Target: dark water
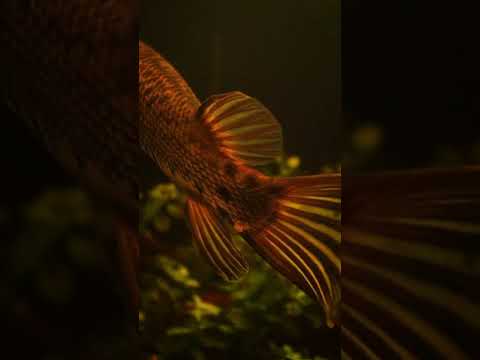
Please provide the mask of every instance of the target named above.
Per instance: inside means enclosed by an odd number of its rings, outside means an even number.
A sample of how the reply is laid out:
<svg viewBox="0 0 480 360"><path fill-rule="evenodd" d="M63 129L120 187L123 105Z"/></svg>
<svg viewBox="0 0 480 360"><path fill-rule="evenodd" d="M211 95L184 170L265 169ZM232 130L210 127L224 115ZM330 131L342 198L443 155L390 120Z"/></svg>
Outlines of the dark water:
<svg viewBox="0 0 480 360"><path fill-rule="evenodd" d="M283 125L286 152L301 155L306 169L317 172L323 165L340 161L342 146L340 107L339 55L340 47L340 12L339 3L335 1L256 1L250 0L238 2L206 1L174 1L166 3L149 0L142 2L141 21L141 38L155 47L177 67L192 87L200 99L216 93L239 90L259 99L272 111Z"/></svg>

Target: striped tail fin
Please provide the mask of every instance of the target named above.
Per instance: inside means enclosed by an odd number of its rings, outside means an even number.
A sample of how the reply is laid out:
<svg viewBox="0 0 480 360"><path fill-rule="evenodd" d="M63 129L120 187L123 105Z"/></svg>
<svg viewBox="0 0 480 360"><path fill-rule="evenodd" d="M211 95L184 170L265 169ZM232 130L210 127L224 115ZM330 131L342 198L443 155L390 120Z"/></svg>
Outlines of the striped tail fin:
<svg viewBox="0 0 480 360"><path fill-rule="evenodd" d="M327 325L331 327L337 322L337 312L340 299L340 284L339 280L341 269L340 259L338 252L341 240L340 224L341 190L341 174L327 174L323 175L277 179L276 183L283 189L278 199L274 200L272 217L267 226L263 227L259 232L246 234L245 238L258 253L278 271L323 305Z"/></svg>
<svg viewBox="0 0 480 360"><path fill-rule="evenodd" d="M480 167L457 169L416 171L357 177L345 177L343 181L342 264L342 300L341 311L342 359L402 359L427 358L464 359L473 358L480 353L476 340L480 331Z"/></svg>

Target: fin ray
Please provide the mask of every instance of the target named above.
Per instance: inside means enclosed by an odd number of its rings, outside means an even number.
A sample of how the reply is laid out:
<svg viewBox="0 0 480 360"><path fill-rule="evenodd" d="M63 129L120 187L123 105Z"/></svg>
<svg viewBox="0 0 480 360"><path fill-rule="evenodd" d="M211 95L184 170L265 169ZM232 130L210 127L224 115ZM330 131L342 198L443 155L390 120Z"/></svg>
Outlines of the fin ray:
<svg viewBox="0 0 480 360"><path fill-rule="evenodd" d="M274 200L272 219L261 229L253 233L247 233L246 238L250 243L270 265L319 302L324 309L326 322L329 327L333 327L338 320L337 315L340 298L340 282L341 264L338 252L341 243L340 220L339 212L341 203L340 190L340 174L326 174L313 176L290 178L278 178L273 181L283 189L278 198Z"/></svg>
<svg viewBox="0 0 480 360"><path fill-rule="evenodd" d="M467 167L458 169L418 170L346 178L344 182L343 195L346 200L343 205L342 242L342 324L364 342L368 349L376 351L383 346L398 358L435 357L466 359L479 352L474 334L480 332L480 293L477 286L480 281L480 230L480 167ZM342 352L348 355L366 353L353 343L351 338L342 334Z"/></svg>
<svg viewBox="0 0 480 360"><path fill-rule="evenodd" d="M213 135L218 146L219 151L238 163L253 166L257 166L267 164L275 160L282 153L282 133L280 125L271 112L258 101L240 92L229 92L229 93L213 96L206 100L199 110L197 116L208 128Z"/></svg>
<svg viewBox="0 0 480 360"><path fill-rule="evenodd" d="M188 215L192 226L194 242L199 250L216 270L223 278L230 281L237 280L243 276L248 270L248 265L245 259L235 245L228 230L217 218L213 211L190 198L187 202Z"/></svg>

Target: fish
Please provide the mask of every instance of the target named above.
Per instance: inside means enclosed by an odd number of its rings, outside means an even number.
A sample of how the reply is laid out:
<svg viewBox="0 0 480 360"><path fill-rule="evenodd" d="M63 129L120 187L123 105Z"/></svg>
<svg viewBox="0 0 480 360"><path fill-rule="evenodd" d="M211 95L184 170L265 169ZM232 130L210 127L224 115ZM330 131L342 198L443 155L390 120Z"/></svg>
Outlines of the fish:
<svg viewBox="0 0 480 360"><path fill-rule="evenodd" d="M225 280L239 280L248 270L248 264L231 237L239 234L276 270L318 302L324 311L326 326L339 328L341 340L340 358L345 359L404 359L427 358L468 359L477 352L473 337L480 329L479 281L480 277L480 166L445 169L425 169L366 175L324 174L286 178L266 176L256 168L272 161L282 153L282 133L280 124L271 112L256 99L237 91L212 96L201 102L176 69L152 47L139 42L139 80L140 140L142 148L171 180L188 193L187 211L194 242L200 253Z"/></svg>
<svg viewBox="0 0 480 360"><path fill-rule="evenodd" d="M344 359L411 359L418 358L475 359L478 355L475 335L480 333L479 279L480 168L476 166L435 170L428 169L355 176L343 173L280 178L267 176L257 169L282 153L282 133L280 124L271 112L256 99L237 91L213 96L202 102L175 68L155 50L138 40L138 6L134 0L95 1L83 0L38 2L5 0L0 3L0 42L2 46L0 95L60 162L93 193L106 196L113 207L135 224L141 205L138 192L143 185L142 173L143 163L153 171L159 168L188 193L187 212L195 246L203 256L222 277L232 282L247 274L249 264L233 240L233 234L239 234L276 270L316 300L324 310L327 325L339 329L341 338L340 357Z"/></svg>
<svg viewBox="0 0 480 360"><path fill-rule="evenodd" d="M282 130L279 122L261 102L241 92L236 91L212 96L201 103L183 78L165 58L143 42L139 42L139 134L141 147L170 179L188 193L187 212L196 248L223 278L232 281L240 279L248 270L248 263L232 239L232 234L239 234L275 269L323 305L327 324L332 327L336 321L340 294L339 280L341 269L338 251L341 241L340 223L341 191L341 177L339 173L285 178L267 176L255 168L273 161L282 154Z"/></svg>

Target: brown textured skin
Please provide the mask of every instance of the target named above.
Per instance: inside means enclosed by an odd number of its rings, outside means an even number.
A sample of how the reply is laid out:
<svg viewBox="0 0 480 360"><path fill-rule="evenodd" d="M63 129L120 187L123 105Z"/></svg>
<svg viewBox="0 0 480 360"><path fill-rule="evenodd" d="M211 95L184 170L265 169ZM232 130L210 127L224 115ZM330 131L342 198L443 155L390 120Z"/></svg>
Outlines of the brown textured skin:
<svg viewBox="0 0 480 360"><path fill-rule="evenodd" d="M201 104L181 75L159 54L146 44L139 42L139 97L140 119L140 141L143 149L173 181L184 188L194 198L207 205L226 218L239 230L244 231L248 230L252 231L263 226L268 219L271 198L270 192L277 190L272 179L249 167L236 164L220 152L212 135L197 116Z"/></svg>
<svg viewBox="0 0 480 360"><path fill-rule="evenodd" d="M88 186L122 206L132 213L137 213L139 173L137 167L143 155L138 146L137 69L138 59L135 52L138 35L138 15L137 2L133 0L100 1L92 0L70 0L28 1L2 0L0 7L0 44L3 52L0 58L1 94L18 114L32 127L34 133L43 140L52 154L68 169Z"/></svg>

